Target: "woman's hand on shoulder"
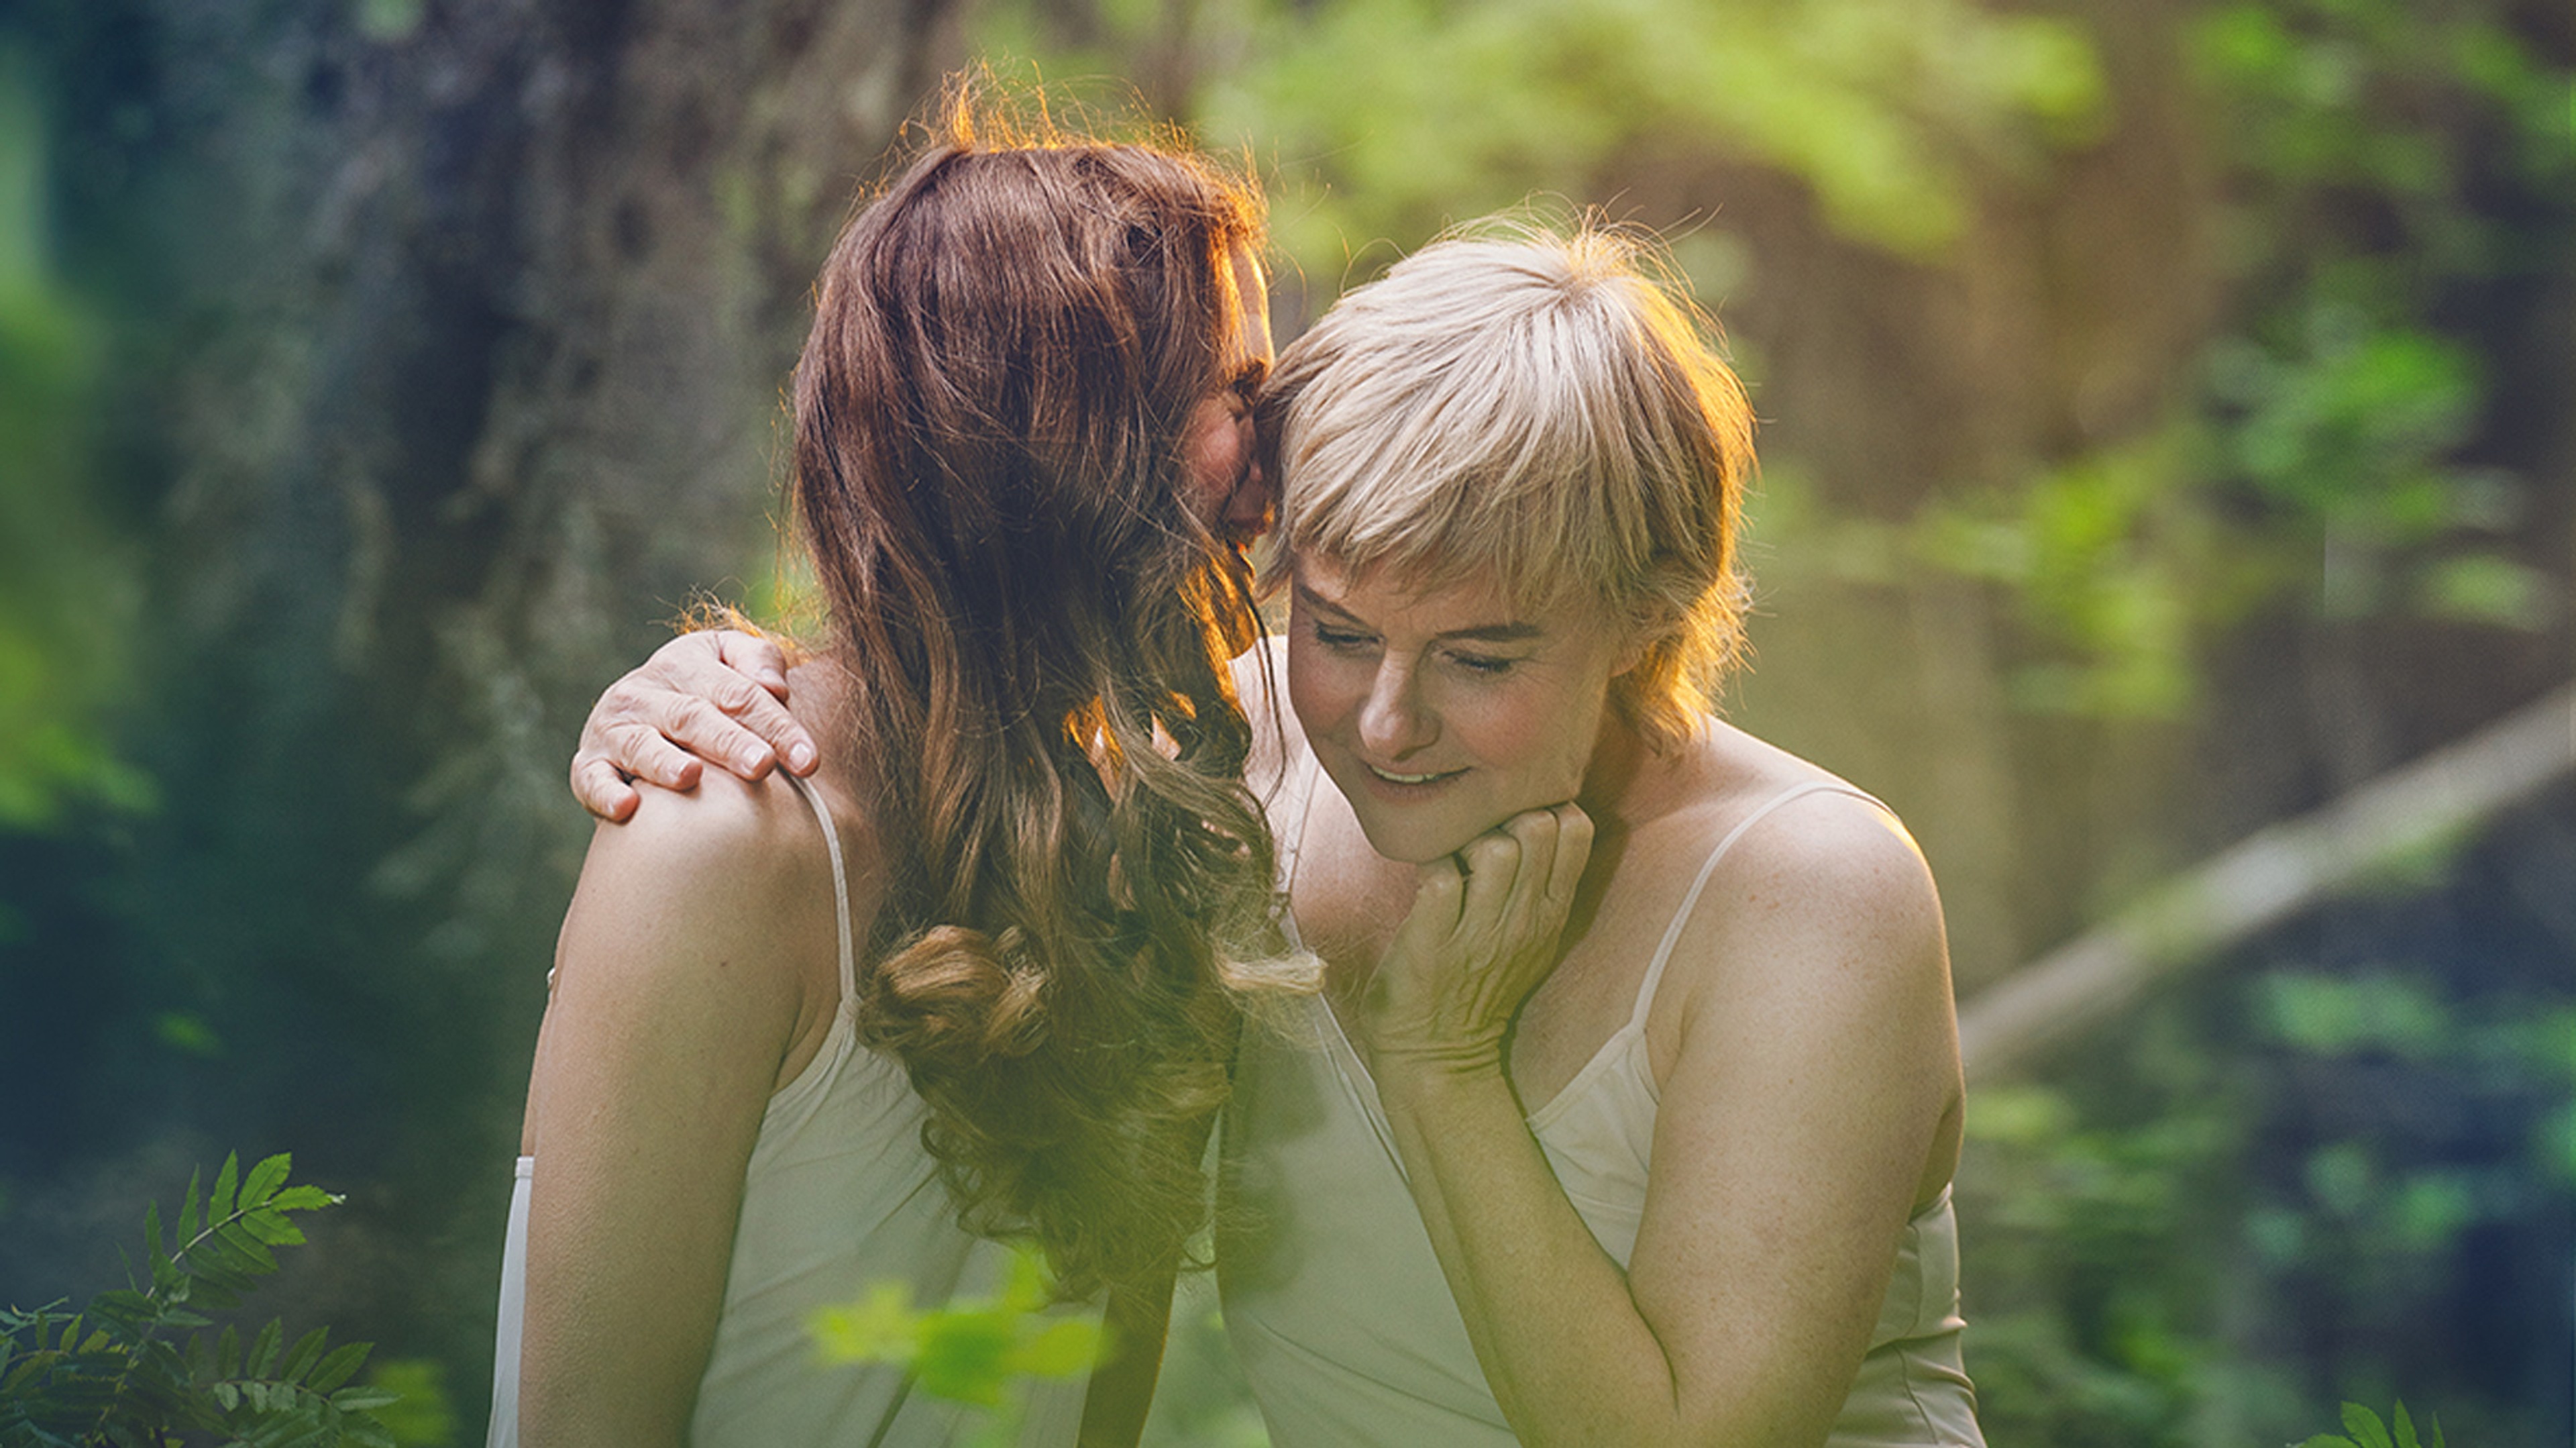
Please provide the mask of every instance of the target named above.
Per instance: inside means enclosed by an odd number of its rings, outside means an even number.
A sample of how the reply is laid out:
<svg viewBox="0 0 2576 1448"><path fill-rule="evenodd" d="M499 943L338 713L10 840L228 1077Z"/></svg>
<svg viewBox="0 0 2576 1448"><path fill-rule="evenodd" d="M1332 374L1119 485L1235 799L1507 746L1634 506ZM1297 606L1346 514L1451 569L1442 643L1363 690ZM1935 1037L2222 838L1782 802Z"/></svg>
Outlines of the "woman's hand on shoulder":
<svg viewBox="0 0 2576 1448"><path fill-rule="evenodd" d="M640 797L630 781L643 780L675 791L696 786L702 760L712 760L741 779L757 780L781 760L792 773L810 774L819 757L813 738L787 710L788 684L784 652L771 640L737 630L711 629L685 634L662 645L645 663L611 683L587 716L571 767L571 789L586 809L603 820L622 821L636 810Z"/></svg>

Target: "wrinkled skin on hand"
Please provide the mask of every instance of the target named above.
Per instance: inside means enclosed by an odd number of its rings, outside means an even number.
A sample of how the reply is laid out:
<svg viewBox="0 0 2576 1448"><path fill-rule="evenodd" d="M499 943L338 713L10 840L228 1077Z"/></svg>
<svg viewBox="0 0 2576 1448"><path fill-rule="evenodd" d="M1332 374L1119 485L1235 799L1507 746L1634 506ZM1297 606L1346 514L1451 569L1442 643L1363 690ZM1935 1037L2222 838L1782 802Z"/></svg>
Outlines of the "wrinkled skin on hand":
<svg viewBox="0 0 2576 1448"><path fill-rule="evenodd" d="M809 775L820 760L815 740L787 711L787 659L776 642L737 630L717 629L685 634L663 645L643 664L615 681L592 708L571 765L571 789L587 810L606 821L620 821L631 815L641 799L629 781L639 779L674 790L694 788L704 759L748 780L758 780L783 761L791 773Z"/></svg>
<svg viewBox="0 0 2576 1448"><path fill-rule="evenodd" d="M1418 1069L1461 1074L1502 1070L1505 1041L1516 1012L1555 967L1559 940L1590 853L1595 827L1580 808L1571 802L1519 814L1451 856L1420 867L1414 903L1361 996L1359 1020L1373 1062L1384 1072Z"/></svg>

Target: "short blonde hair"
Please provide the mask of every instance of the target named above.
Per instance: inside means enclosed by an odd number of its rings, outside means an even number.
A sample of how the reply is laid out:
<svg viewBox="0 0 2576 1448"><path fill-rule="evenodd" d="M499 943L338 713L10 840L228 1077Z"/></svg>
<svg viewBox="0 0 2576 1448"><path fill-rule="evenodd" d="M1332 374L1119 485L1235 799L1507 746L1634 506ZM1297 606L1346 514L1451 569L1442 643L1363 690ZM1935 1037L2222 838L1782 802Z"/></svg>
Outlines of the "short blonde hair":
<svg viewBox="0 0 2576 1448"><path fill-rule="evenodd" d="M1754 463L1751 412L1740 381L1713 349L1714 323L1650 273L1652 241L1590 224L1562 236L1515 223L1488 223L1434 243L1346 297L1283 353L1261 400L1265 463L1282 484L1280 524L1264 575L1275 585L1296 553L1360 572L1385 565L1421 588L1492 576L1518 607L1536 610L1577 603L1605 609L1631 632L1638 661L1613 683L1612 702L1658 748L1686 737L1740 647L1745 590L1734 556L1741 497Z"/></svg>

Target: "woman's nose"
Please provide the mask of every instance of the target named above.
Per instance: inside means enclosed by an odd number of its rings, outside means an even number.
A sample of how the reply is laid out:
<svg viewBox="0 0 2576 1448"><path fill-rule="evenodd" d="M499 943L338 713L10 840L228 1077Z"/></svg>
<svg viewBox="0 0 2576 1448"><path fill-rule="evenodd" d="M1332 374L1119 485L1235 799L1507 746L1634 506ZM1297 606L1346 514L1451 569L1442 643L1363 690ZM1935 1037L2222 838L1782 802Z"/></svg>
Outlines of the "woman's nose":
<svg viewBox="0 0 2576 1448"><path fill-rule="evenodd" d="M1360 709L1359 730L1362 743L1380 762L1393 763L1435 741L1438 735L1437 720L1422 704L1412 670L1404 661L1389 659L1382 662Z"/></svg>

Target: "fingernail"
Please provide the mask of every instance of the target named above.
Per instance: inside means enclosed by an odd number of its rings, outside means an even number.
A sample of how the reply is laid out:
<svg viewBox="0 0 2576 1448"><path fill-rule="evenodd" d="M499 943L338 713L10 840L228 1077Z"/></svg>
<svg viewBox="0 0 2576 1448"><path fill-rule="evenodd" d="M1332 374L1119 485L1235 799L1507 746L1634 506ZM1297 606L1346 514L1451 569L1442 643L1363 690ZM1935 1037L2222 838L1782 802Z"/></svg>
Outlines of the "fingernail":
<svg viewBox="0 0 2576 1448"><path fill-rule="evenodd" d="M800 742L791 745L788 750L787 757L791 769L801 772L811 767L815 759L815 751L811 745Z"/></svg>

